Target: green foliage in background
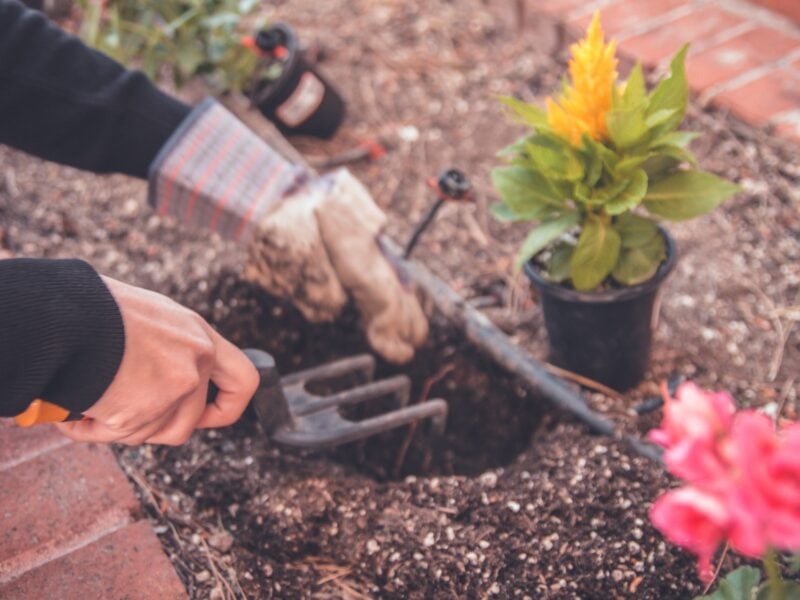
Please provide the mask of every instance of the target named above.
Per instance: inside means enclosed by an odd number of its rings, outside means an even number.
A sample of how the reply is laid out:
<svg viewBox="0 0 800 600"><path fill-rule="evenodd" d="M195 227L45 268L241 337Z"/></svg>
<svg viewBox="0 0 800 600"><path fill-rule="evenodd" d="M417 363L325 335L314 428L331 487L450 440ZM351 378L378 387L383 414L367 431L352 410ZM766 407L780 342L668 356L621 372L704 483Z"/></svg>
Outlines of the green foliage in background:
<svg viewBox="0 0 800 600"><path fill-rule="evenodd" d="M106 2L95 0L80 0L84 15L80 35L85 42L109 55L126 66L140 68L155 82L164 74L170 74L176 87L180 87L191 78L198 75L206 76L220 92L241 90L249 81L258 65L258 56L241 44L241 36L264 25L253 16L259 5L258 0L110 0ZM247 20L247 30L242 29Z"/></svg>

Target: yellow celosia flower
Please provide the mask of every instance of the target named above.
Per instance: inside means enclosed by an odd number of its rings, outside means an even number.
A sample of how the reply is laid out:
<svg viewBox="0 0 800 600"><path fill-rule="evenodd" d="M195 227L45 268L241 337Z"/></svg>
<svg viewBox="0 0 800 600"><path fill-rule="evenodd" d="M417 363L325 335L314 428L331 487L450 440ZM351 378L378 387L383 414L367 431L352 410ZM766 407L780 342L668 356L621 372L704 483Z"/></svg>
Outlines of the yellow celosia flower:
<svg viewBox="0 0 800 600"><path fill-rule="evenodd" d="M579 145L582 134L586 132L592 139L601 140L607 137L606 116L611 107L612 91L617 79L615 51L617 42L612 41L605 46L599 13L595 13L585 39L571 46L572 57L569 63L571 85L566 85L557 102L548 97L547 101L548 125L558 134L569 140L573 145Z"/></svg>

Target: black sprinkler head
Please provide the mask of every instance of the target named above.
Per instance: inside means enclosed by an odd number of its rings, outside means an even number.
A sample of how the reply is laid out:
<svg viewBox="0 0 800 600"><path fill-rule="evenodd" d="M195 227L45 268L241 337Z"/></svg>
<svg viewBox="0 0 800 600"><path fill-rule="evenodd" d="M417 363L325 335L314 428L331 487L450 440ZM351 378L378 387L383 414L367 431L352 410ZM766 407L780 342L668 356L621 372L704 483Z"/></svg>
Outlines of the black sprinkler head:
<svg viewBox="0 0 800 600"><path fill-rule="evenodd" d="M271 53L278 47L285 47L288 43L285 32L281 28L275 27L268 29L263 29L258 32L255 38L255 44L262 52Z"/></svg>
<svg viewBox="0 0 800 600"><path fill-rule="evenodd" d="M439 175L437 183L439 189L442 195L450 199L459 200L464 199L468 194L471 188L470 182L465 174L461 171L457 169L447 169Z"/></svg>

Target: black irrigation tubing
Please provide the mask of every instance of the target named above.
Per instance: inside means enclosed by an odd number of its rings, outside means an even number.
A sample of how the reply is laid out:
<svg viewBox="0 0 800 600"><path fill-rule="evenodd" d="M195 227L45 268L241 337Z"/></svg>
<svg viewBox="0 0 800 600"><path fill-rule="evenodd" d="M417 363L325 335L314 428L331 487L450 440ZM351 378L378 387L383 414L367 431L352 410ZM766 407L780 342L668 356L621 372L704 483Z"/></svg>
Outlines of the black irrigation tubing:
<svg viewBox="0 0 800 600"><path fill-rule="evenodd" d="M640 455L661 464L661 449L632 435L620 434L614 422L589 407L583 397L569 388L557 377L547 372L543 365L526 351L516 345L482 313L472 307L443 281L417 262L402 262L411 278L449 321L462 329L469 340L508 371L516 376L531 390L577 418L595 432L624 442ZM383 238L382 245L400 262L400 249L390 240Z"/></svg>

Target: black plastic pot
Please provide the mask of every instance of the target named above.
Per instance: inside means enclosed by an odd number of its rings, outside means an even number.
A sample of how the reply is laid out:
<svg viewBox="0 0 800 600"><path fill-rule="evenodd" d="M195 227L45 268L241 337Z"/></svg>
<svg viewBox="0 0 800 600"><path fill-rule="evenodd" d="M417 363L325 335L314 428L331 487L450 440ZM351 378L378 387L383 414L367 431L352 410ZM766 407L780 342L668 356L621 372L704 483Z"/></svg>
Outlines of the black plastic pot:
<svg viewBox="0 0 800 600"><path fill-rule="evenodd" d="M673 268L676 261L676 250L674 242L665 229L660 229L666 240L667 257L651 279L639 285L595 293L582 293L547 281L530 262L525 265L525 271L540 296L550 347L549 361L555 365L590 378L623 392L641 382L647 369L660 303L658 299L660 287Z"/></svg>
<svg viewBox="0 0 800 600"><path fill-rule="evenodd" d="M272 81L257 83L250 96L262 114L276 125L285 136L306 135L328 140L335 134L345 115L345 104L342 98L329 82L307 63L293 30L286 24L279 23L257 34L256 43L266 54L273 50L270 45L281 46L287 53L282 60L282 71L278 78Z"/></svg>

